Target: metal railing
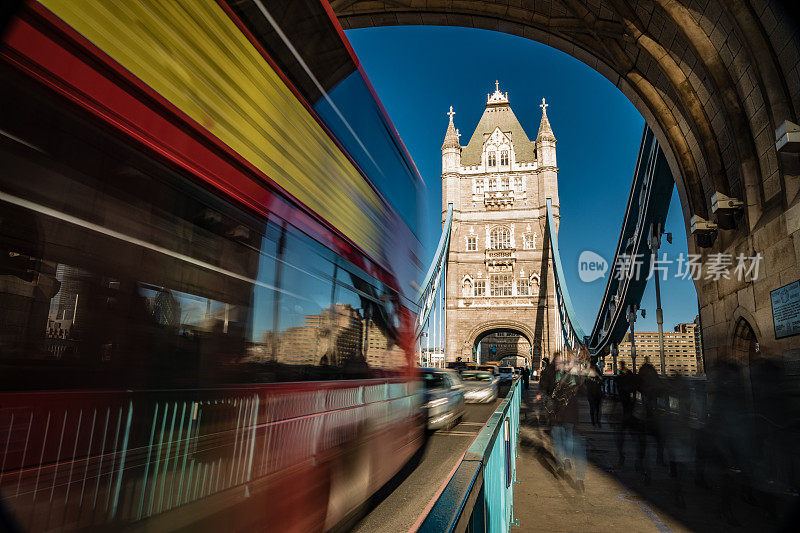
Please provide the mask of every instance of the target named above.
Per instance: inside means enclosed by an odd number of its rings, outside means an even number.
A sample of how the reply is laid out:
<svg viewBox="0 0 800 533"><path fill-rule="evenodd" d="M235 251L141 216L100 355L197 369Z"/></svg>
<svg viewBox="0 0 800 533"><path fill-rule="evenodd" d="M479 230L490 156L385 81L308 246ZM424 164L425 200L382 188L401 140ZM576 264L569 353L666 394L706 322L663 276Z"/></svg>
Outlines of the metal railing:
<svg viewBox="0 0 800 533"><path fill-rule="evenodd" d="M484 532L507 532L513 521L513 491L516 478L517 439L519 428L520 406L523 380L516 378L512 384L507 396L485 424L465 454L452 477L419 528L419 533Z"/></svg>
<svg viewBox="0 0 800 533"><path fill-rule="evenodd" d="M446 348L446 293L447 263L453 214L453 203L447 205L446 215L436 252L416 298L420 308L415 334L417 342L417 357L419 365L434 365L433 361L424 355L433 352L443 354Z"/></svg>
<svg viewBox="0 0 800 533"><path fill-rule="evenodd" d="M551 199L547 197L546 201L547 211L547 230L553 261L555 293L557 307L561 329L561 338L556 349L560 350L565 348L571 351L575 351L584 344L585 334L577 319L566 283L563 266L561 261Z"/></svg>

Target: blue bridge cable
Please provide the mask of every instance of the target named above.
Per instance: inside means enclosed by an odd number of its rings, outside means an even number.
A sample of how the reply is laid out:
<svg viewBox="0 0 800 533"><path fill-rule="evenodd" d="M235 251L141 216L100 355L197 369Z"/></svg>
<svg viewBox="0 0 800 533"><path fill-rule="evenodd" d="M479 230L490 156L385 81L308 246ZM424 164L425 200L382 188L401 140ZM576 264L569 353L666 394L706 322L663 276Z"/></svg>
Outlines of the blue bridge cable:
<svg viewBox="0 0 800 533"><path fill-rule="evenodd" d="M453 203L448 203L447 212L439 242L432 262L417 295L416 301L420 303L421 311L422 315L418 323L420 328L425 324L429 317L432 306L428 306L425 300L428 294L428 287L438 278L440 283L445 282L438 275L438 271L442 269L448 255L453 211ZM434 287L433 289L434 293L438 287Z"/></svg>
<svg viewBox="0 0 800 533"><path fill-rule="evenodd" d="M552 250L554 268L557 286L557 291L561 294L569 323L579 343L583 343L585 336L584 332L577 319L565 279L563 277L564 268L561 261L552 210L552 203L551 198L546 198L548 231Z"/></svg>

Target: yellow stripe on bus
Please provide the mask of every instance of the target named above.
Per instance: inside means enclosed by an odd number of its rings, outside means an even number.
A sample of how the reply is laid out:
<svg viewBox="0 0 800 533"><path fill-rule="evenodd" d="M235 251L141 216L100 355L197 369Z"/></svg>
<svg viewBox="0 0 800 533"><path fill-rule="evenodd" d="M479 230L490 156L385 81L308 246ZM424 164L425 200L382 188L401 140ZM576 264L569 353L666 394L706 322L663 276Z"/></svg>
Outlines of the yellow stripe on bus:
<svg viewBox="0 0 800 533"><path fill-rule="evenodd" d="M139 0L131 3L114 0L38 0L46 7L152 88L345 234L372 256L380 259L380 231L387 214L380 199L336 145L214 0Z"/></svg>

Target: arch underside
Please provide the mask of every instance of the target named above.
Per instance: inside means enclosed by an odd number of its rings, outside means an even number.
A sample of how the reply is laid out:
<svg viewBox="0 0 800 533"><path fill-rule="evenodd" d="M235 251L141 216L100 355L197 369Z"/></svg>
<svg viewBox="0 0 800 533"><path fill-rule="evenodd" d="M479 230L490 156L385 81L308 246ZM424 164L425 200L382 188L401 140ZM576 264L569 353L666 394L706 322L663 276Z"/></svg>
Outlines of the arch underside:
<svg viewBox="0 0 800 533"><path fill-rule="evenodd" d="M331 4L344 29L392 25L445 25L494 30L541 42L575 57L605 76L629 98L654 130L666 154L677 183L687 225L692 214L712 219L710 197L715 191L746 200L749 227L757 225L764 205L783 192L772 134L779 120L794 119L794 105L777 62L769 56L763 65L757 62L770 48L755 10L743 1L711 2L703 13L689 6L689 1L661 0L603 0L587 3L577 0L476 2L469 0L432 0L424 3L407 0L333 0Z"/></svg>
<svg viewBox="0 0 800 533"><path fill-rule="evenodd" d="M796 111L800 105L800 36L793 18L775 0L500 0L481 2L470 0L331 0L331 5L344 29L397 25L426 25L457 26L497 31L540 42L573 56L606 77L634 104L656 135L671 169L680 199L691 253L769 254L772 246L776 257L795 258L770 273L769 289L776 288L800 260L800 232L785 214L800 202L800 158L795 154L782 154L776 150L775 128L785 121L797 122ZM702 279L696 281L706 353L730 349L729 328L733 302L754 299L747 281L725 283ZM690 235L689 222L693 215L716 222L710 199L716 191L745 202L738 214L734 228L721 228L712 247L701 249ZM765 317L770 304L768 299L754 302L754 314ZM796 347L797 340L781 341L781 350ZM768 319L760 319L753 327L769 329Z"/></svg>
<svg viewBox="0 0 800 533"><path fill-rule="evenodd" d="M500 360L503 356L520 355L529 359L539 357L536 341L536 335L533 329L523 322L507 319L498 319L496 320L484 321L474 325L468 333L464 336L463 349L463 354L475 353L480 342L487 337L496 333L512 333L526 340L530 348L530 352L519 352L518 348L510 349L502 348L503 352L499 350L492 358L492 360Z"/></svg>

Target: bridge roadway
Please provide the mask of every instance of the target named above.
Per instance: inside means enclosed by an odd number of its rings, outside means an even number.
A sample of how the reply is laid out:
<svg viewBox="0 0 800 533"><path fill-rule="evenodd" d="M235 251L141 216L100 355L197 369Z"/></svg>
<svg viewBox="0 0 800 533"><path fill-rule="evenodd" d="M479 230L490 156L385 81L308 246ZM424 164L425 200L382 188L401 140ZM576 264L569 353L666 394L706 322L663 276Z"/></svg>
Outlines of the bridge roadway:
<svg viewBox="0 0 800 533"><path fill-rule="evenodd" d="M376 502L365 517L355 526L354 531L359 533L386 532L396 533L409 531L428 509L444 484L450 477L459 461L482 427L502 401L508 390L508 385L500 387L498 400L485 404L467 404L465 414L461 423L449 430L440 430L431 434L426 447L417 461L409 465L376 496Z"/></svg>

